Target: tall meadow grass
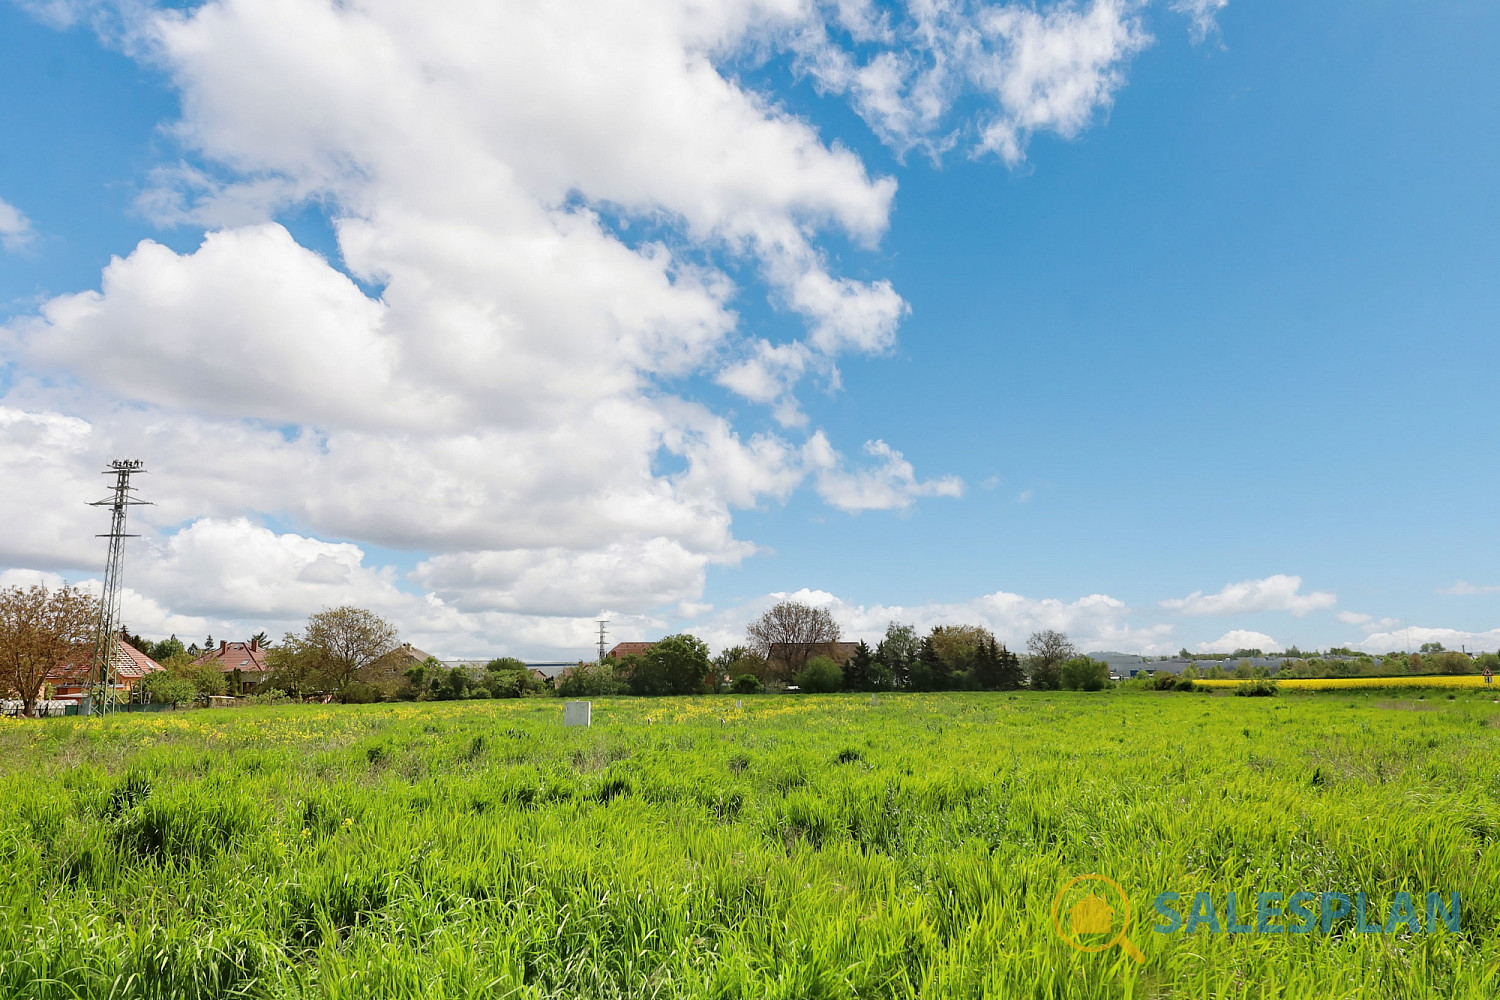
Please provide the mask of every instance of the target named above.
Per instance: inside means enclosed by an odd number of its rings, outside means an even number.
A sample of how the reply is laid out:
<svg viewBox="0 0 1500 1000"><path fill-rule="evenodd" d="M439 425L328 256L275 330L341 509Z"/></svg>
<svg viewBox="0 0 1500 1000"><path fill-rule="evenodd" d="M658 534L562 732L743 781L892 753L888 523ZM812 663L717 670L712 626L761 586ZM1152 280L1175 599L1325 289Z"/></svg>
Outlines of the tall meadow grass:
<svg viewBox="0 0 1500 1000"><path fill-rule="evenodd" d="M1500 866L1490 848L1500 831L1500 707L1473 695L1421 705L1358 694L1263 699L1109 692L1074 694L757 697L595 701L593 728L564 729L556 700L275 708L0 723L0 996L36 998L331 998L578 997L753 998L1495 997L1499 991ZM1354 934L1345 920L1326 935L1154 934L1152 899L1160 891L1252 894L1259 891L1462 892L1462 931L1428 935ZM1073 874L1103 872L1131 893L1140 966L1119 951L1077 954L1051 930L1052 897Z"/></svg>

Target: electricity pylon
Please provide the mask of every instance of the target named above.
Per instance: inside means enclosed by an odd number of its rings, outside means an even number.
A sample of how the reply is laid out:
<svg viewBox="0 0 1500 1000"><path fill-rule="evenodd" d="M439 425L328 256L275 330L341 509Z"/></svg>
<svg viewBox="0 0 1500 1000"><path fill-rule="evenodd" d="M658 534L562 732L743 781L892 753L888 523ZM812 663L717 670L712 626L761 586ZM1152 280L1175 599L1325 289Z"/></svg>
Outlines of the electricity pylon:
<svg viewBox="0 0 1500 1000"><path fill-rule="evenodd" d="M123 571L123 539L137 536L126 533L127 507L149 503L136 497L130 481L132 474L145 471L142 460L113 460L103 474L116 476L111 495L90 505L112 508L111 531L97 536L109 539L105 575L100 602L95 642L93 672L96 710L102 714L112 711L118 682L115 654L119 628L119 600Z"/></svg>

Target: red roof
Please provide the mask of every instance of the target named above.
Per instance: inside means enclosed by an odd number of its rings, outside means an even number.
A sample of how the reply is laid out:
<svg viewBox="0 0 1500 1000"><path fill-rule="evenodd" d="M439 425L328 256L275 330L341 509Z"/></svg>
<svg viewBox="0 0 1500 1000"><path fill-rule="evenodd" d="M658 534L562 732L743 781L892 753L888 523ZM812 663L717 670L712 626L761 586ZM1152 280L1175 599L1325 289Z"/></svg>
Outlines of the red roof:
<svg viewBox="0 0 1500 1000"><path fill-rule="evenodd" d="M121 681L132 682L150 673L158 672L164 669L161 665L126 641L122 636L114 643L113 660L117 676ZM92 680L94 667L91 653L76 661L59 665L47 673L47 681L54 683L86 683Z"/></svg>
<svg viewBox="0 0 1500 1000"><path fill-rule="evenodd" d="M218 649L208 651L193 661L196 664L207 664L216 666L221 672L231 673L237 669L247 674L268 672L270 668L266 663L266 648L260 645L255 639L243 642L234 642L222 641Z"/></svg>
<svg viewBox="0 0 1500 1000"><path fill-rule="evenodd" d="M620 658L629 655L643 655L657 643L654 642L622 642L617 644L608 652L607 657Z"/></svg>

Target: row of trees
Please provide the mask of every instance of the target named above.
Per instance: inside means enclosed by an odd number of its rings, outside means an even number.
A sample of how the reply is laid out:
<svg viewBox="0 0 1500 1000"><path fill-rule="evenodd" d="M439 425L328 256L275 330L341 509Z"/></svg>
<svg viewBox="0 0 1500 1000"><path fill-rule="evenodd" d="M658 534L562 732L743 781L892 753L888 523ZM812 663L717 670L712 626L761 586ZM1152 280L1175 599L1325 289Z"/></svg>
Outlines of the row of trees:
<svg viewBox="0 0 1500 1000"><path fill-rule="evenodd" d="M1024 659L1011 651L986 628L976 625L938 625L922 636L909 624L891 622L873 650L861 640L847 657L833 655L842 633L829 611L796 602L780 602L747 627L748 646L729 649L719 656L726 673L747 688L738 678L750 674L763 686L790 684L804 690L882 691L887 690L1012 690L1025 685L1042 690L1108 683L1108 666L1081 656L1065 634L1049 629L1031 635Z"/></svg>
<svg viewBox="0 0 1500 1000"><path fill-rule="evenodd" d="M345 606L312 614L304 628L271 645L263 633L254 638L266 648L270 674L261 688L290 698L331 697L350 702L518 697L545 694L575 697L627 693L644 696L796 689L810 692L1056 689L1097 690L1111 683L1107 666L1082 655L1064 633L1046 629L1029 636L1024 656L1011 651L986 628L976 625L939 625L920 636L912 625L892 621L876 645L840 643L841 631L829 611L797 602L780 602L748 625L745 645L731 647L710 658L706 643L691 634L668 635L642 655L579 665L553 681L540 679L518 659L498 658L477 669L450 669L433 659L414 665L400 654L397 626L366 609ZM0 589L0 689L18 694L30 715L54 666L91 657L98 601L74 587ZM216 665L193 662L214 644L184 646L175 636L158 642L129 635L125 638L167 669L142 679L137 690L146 700L180 703L224 692L226 679ZM1420 654L1297 659L1284 665L1279 676L1351 676L1398 673L1459 673L1500 668L1500 657L1488 653L1478 661L1430 643ZM1233 675L1217 665L1204 669L1202 676L1260 677L1269 671L1243 662Z"/></svg>

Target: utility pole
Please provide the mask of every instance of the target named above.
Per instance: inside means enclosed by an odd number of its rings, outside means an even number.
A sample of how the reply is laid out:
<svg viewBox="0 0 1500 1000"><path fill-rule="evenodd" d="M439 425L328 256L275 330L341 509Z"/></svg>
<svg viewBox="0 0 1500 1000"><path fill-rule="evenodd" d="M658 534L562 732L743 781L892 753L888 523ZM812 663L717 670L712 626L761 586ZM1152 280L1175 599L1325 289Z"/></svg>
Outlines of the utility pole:
<svg viewBox="0 0 1500 1000"><path fill-rule="evenodd" d="M601 665L606 655L606 640L608 619L602 619L597 622L599 628L598 641L598 661Z"/></svg>
<svg viewBox="0 0 1500 1000"><path fill-rule="evenodd" d="M103 474L116 476L111 495L90 505L112 508L111 532L95 536L109 539L103 591L100 600L94 655L94 674L97 711L104 714L113 710L113 698L118 682L115 653L119 627L119 600L123 571L123 539L137 536L126 533L127 507L149 503L136 497L130 479L134 473L145 471L143 460L113 460Z"/></svg>

